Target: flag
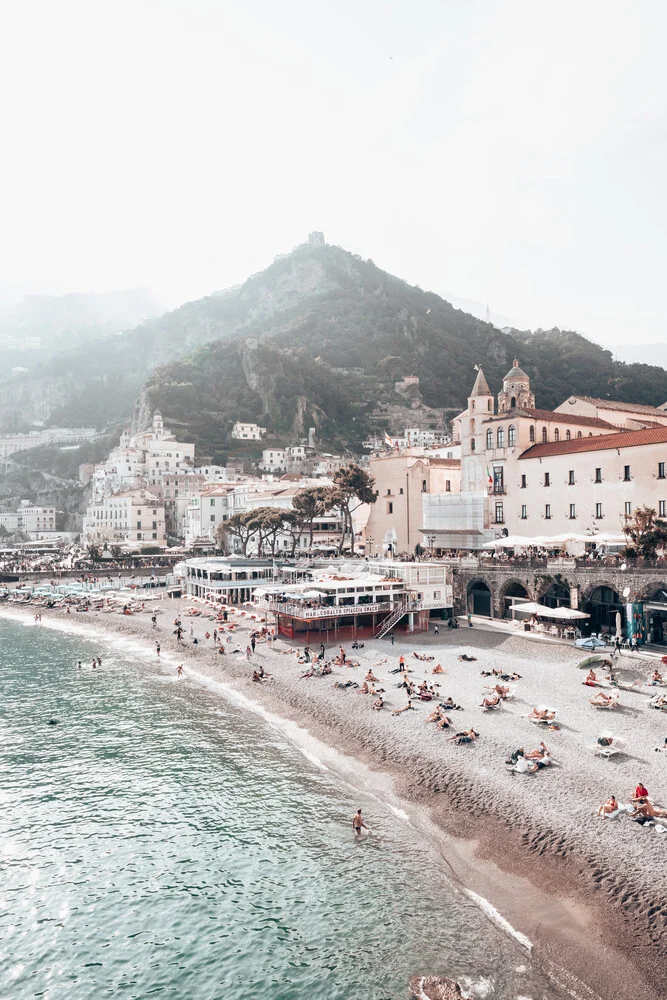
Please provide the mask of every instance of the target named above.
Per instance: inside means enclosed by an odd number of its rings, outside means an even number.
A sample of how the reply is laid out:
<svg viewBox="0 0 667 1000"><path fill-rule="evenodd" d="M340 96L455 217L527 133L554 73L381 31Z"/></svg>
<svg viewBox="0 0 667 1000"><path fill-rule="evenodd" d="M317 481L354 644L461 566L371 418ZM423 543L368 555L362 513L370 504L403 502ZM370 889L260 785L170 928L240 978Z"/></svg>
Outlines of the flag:
<svg viewBox="0 0 667 1000"><path fill-rule="evenodd" d="M394 445L394 440L385 432L384 438L384 442L386 446L392 448Z"/></svg>
<svg viewBox="0 0 667 1000"><path fill-rule="evenodd" d="M487 464L486 471L487 471L487 475L488 485L491 486L493 485L493 478L490 472L488 465Z"/></svg>

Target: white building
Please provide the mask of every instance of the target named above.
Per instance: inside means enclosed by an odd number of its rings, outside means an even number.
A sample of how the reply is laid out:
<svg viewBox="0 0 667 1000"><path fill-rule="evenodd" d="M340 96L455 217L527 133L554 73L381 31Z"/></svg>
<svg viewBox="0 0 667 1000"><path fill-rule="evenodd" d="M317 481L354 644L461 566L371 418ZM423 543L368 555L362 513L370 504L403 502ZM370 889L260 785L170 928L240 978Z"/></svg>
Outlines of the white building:
<svg viewBox="0 0 667 1000"><path fill-rule="evenodd" d="M35 506L23 500L17 511L10 511L0 512L0 526L11 534L18 532L35 537L40 537L45 534L56 532L56 510L52 507Z"/></svg>
<svg viewBox="0 0 667 1000"><path fill-rule="evenodd" d="M273 448L269 449L264 449L262 452L261 468L266 471L283 473L287 471L288 465L288 452L286 449Z"/></svg>
<svg viewBox="0 0 667 1000"><path fill-rule="evenodd" d="M145 489L129 489L105 496L90 505L84 519L83 538L83 545L111 543L134 548L143 545L164 547L166 543L164 502L154 494Z"/></svg>
<svg viewBox="0 0 667 1000"><path fill-rule="evenodd" d="M233 426L231 436L233 439L244 440L260 440L266 433L266 428L260 427L254 423L250 423L236 422Z"/></svg>
<svg viewBox="0 0 667 1000"><path fill-rule="evenodd" d="M273 582L275 571L273 561L250 560L239 557L213 557L187 560L183 565L185 576L184 584L188 596L199 597L227 604L237 604L251 601L257 587Z"/></svg>
<svg viewBox="0 0 667 1000"><path fill-rule="evenodd" d="M70 445L77 444L94 439L97 435L95 428L48 428L31 431L26 434L0 434L0 459L6 458L17 452L46 445Z"/></svg>

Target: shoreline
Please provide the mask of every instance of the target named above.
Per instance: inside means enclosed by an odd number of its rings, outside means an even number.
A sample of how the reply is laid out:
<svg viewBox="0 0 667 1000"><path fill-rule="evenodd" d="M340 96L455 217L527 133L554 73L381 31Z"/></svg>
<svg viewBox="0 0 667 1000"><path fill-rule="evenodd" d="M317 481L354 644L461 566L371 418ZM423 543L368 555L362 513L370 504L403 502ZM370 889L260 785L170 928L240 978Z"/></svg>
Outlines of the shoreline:
<svg viewBox="0 0 667 1000"><path fill-rule="evenodd" d="M627 821L623 826L591 817L587 829L572 823L573 796L562 795L556 815L535 816L541 795L551 799L566 763L533 776L507 774L496 752L497 771L489 769L489 753L477 754L501 718L506 722L511 712L485 713L475 707L483 681L478 670L495 657L538 661L538 650L522 648L522 637L494 635L481 630L437 637L421 635L398 641L393 650L387 641L369 641L359 655L361 669L336 668L331 678L298 679L304 668L282 652L287 643L259 644L252 663L262 662L273 677L265 684L252 683L245 654L218 656L202 635L214 625L205 618L188 619L183 612L192 600L159 601L160 630L151 629L150 614L130 616L93 612L75 616L40 608L44 624L91 640L103 636L140 644L142 653L152 658L150 645L157 634L169 661L182 662L194 683L206 684L277 725L311 761L358 787L363 772L364 789L382 798L400 818L436 843L457 884L495 922L534 943L534 959L558 982L582 1000L632 996L639 988L645 1000L662 997L667 981L667 944L664 857L667 839ZM428 707L399 717L371 712L370 699L332 688L332 679L363 678L363 669L389 656L393 662L374 666L393 706L405 704L403 692L391 690L395 676L385 674L403 652L409 660L413 649L438 653L447 673L439 677L443 692L465 703L460 727L473 726L483 734L477 745L458 748L444 742L445 735L421 724ZM203 644L177 646L170 623L179 612L188 632L191 622ZM615 826L617 848L630 838L645 852L643 881L636 849L626 861L607 834ZM649 785L659 794L656 765L665 763L664 754L653 754L656 759L642 760L639 776L649 781L647 763L655 769ZM35 609L0 606L0 616L29 624ZM617 761L598 761L582 753L581 767L599 763L619 786ZM535 745L543 734L560 762L559 734L533 732ZM479 656L476 666L451 662L463 649ZM415 678L431 677L430 666L414 660ZM554 660L573 661L572 649L559 647ZM590 850L604 834L605 859ZM311 750L314 740L325 748L324 760ZM554 648L540 650L542 660L554 659ZM239 646L245 646L248 634L240 630Z"/></svg>

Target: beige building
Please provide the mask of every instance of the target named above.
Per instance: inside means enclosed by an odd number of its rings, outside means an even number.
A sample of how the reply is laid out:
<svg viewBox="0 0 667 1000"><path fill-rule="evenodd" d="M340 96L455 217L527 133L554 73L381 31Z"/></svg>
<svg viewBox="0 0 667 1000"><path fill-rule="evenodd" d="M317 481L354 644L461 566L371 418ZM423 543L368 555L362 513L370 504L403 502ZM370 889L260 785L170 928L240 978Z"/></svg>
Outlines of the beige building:
<svg viewBox="0 0 667 1000"><path fill-rule="evenodd" d="M260 427L254 423L250 423L236 422L232 427L231 438L239 440L260 440L266 433L266 428Z"/></svg>
<svg viewBox="0 0 667 1000"><path fill-rule="evenodd" d="M0 512L0 526L10 533L19 532L25 534L40 536L46 533L52 533L56 531L56 508L35 506L24 500L17 511L10 511Z"/></svg>
<svg viewBox="0 0 667 1000"><path fill-rule="evenodd" d="M457 495L460 488L461 463L456 459L433 458L422 452L413 455L412 449L401 453L370 457L370 473L375 481L377 500L371 507L365 530L366 555L382 555L414 552L416 546L425 544L423 532L423 496L430 494Z"/></svg>
<svg viewBox="0 0 667 1000"><path fill-rule="evenodd" d="M145 545L165 547L166 543L164 501L145 489L132 489L118 492L102 498L88 507L87 515L84 519L83 538L83 545L111 543L133 548Z"/></svg>

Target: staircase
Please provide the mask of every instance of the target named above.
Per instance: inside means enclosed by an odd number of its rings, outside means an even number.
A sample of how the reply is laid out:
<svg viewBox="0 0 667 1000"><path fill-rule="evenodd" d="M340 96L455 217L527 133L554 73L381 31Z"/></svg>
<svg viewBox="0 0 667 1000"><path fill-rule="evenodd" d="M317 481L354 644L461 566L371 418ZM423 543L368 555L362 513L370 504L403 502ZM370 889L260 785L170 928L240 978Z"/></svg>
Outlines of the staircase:
<svg viewBox="0 0 667 1000"><path fill-rule="evenodd" d="M405 601L386 618L381 623L375 633L374 638L378 639L384 637L400 620L410 609L410 602Z"/></svg>

